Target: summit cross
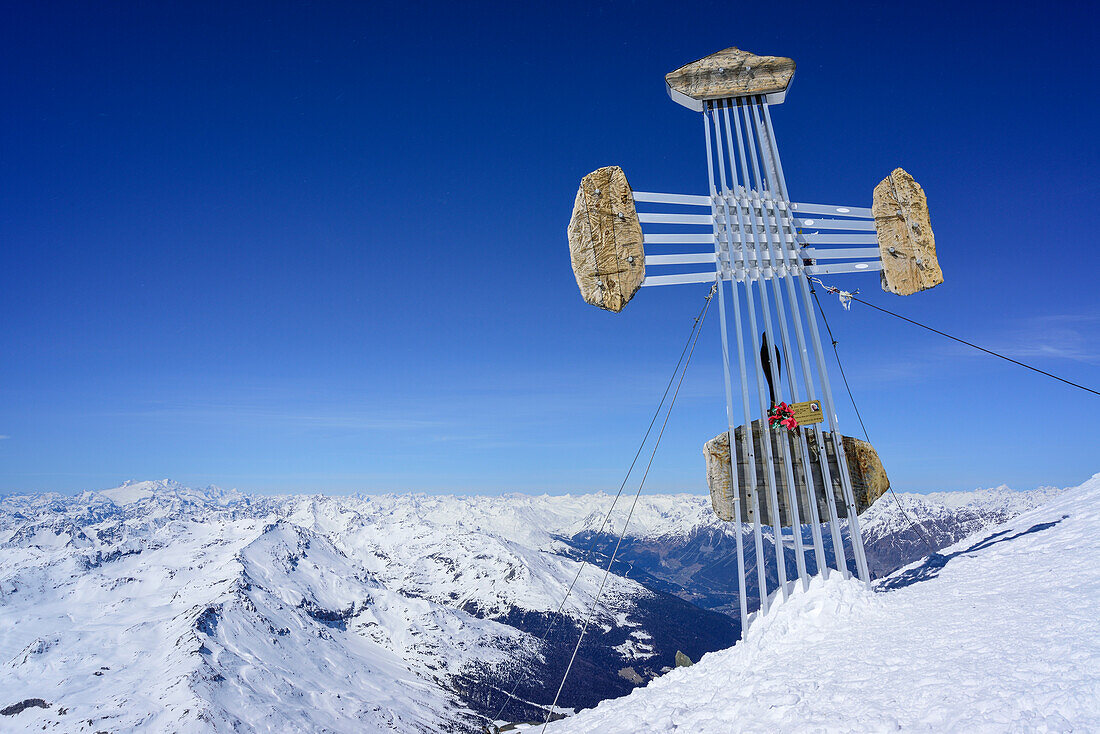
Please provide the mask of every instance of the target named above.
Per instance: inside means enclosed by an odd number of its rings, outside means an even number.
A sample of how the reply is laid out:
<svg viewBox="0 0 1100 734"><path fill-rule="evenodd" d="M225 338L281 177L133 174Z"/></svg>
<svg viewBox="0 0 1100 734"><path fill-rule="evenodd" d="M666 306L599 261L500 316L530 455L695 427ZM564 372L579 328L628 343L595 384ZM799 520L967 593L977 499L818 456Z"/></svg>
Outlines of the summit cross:
<svg viewBox="0 0 1100 734"><path fill-rule="evenodd" d="M850 574L840 519L847 517L851 555L858 577L869 584L870 577L858 515L890 485L871 445L841 435L818 324L811 301L811 278L879 271L883 290L906 296L942 283L924 191L899 167L874 188L871 207L793 202L789 196L769 109L785 100L796 66L791 58L756 55L730 47L666 74L666 88L672 100L702 115L707 159L708 195L633 191L620 167L599 168L582 179L568 230L573 269L584 300L605 310L621 311L641 287L717 283L728 430L706 444L708 483L714 510L722 520L734 522L742 629L748 616L743 520L752 520L757 593L763 613L769 608L760 494L764 499L774 538L774 559L779 595L786 600L793 581L807 588L811 575L831 573L821 525L823 515L829 524L833 567L846 577ZM769 427L768 415L788 402L810 417L793 429ZM734 391L728 319L733 321L733 344L740 390ZM786 551L788 530L793 549L793 574ZM806 544L812 546L813 569L808 568Z"/></svg>

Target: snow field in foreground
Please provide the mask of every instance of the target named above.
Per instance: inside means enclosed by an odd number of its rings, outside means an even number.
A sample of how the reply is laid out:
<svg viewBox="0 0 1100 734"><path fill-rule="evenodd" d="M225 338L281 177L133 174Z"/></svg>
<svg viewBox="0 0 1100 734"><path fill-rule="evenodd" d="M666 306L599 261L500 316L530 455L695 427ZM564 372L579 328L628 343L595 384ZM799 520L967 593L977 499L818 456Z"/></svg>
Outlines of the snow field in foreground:
<svg viewBox="0 0 1100 734"><path fill-rule="evenodd" d="M815 579L807 592L800 591L751 624L743 641L731 649L709 654L693 667L678 669L629 694L550 725L553 734L668 732L860 732L883 731L940 732L1100 732L1100 473L1086 483L998 527L974 535L867 588L856 580Z"/></svg>

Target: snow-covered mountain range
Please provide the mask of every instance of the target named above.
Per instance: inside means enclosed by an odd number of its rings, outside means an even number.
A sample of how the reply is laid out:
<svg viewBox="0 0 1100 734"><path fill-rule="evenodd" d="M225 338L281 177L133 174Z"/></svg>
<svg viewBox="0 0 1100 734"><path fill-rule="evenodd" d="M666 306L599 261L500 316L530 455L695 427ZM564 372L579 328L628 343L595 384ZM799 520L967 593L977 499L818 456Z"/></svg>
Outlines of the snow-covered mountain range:
<svg viewBox="0 0 1100 734"><path fill-rule="evenodd" d="M258 496L212 488L192 489L164 479L69 497L51 494L11 496L0 499L0 664L5 685L0 693L0 729L43 731L229 731L241 728L281 731L476 731L507 704L501 719L538 719L554 691L601 580L602 569L586 566L564 606L561 599L590 549L602 564L628 510L619 507L602 533L597 533L612 501L610 496ZM731 645L739 637L733 545L737 528L714 517L705 496L645 495L635 509L623 547L561 700L569 708L585 708L626 693L672 668L677 650L693 659ZM1001 488L965 494L899 495L901 503L937 549L1048 501L1057 490L1017 492ZM871 564L879 576L928 553L924 543L888 495L864 513L864 529Z"/></svg>

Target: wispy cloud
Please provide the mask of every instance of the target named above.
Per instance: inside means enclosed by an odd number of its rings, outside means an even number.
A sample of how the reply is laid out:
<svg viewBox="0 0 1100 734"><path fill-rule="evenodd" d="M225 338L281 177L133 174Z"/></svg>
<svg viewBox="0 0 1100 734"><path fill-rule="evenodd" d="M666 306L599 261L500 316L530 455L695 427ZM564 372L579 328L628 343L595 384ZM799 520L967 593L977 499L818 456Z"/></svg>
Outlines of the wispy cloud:
<svg viewBox="0 0 1100 734"><path fill-rule="evenodd" d="M1100 314L1064 314L1033 317L1020 321L1012 327L989 331L983 334L970 334L946 329L958 337L990 350L1021 361L1069 360L1091 365L1100 365ZM948 363L962 359L985 360L990 356L969 346L934 336L935 342L922 342L921 351L908 352L903 355L891 353L884 359L875 359L850 367L850 378L853 372L866 382L919 381L940 373Z"/></svg>
<svg viewBox="0 0 1100 734"><path fill-rule="evenodd" d="M1015 358L1033 357L1071 360L1100 366L1100 315L1090 314L1071 314L1038 317L1027 320L1019 333L1007 341L1006 354Z"/></svg>
<svg viewBox="0 0 1100 734"><path fill-rule="evenodd" d="M360 413L346 410L328 410L316 408L300 411L277 409L231 403L202 403L187 405L167 405L126 412L127 416L144 418L198 421L227 421L300 426L310 428L331 428L376 431L417 430L438 428L446 424L441 421L394 415L373 415L366 411Z"/></svg>

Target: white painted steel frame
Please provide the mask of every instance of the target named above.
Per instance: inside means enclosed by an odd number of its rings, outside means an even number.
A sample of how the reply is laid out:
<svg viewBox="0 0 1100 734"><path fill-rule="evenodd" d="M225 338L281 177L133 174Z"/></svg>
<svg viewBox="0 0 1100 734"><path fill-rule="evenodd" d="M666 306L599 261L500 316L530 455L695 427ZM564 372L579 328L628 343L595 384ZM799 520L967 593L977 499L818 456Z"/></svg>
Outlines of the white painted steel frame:
<svg viewBox="0 0 1100 734"><path fill-rule="evenodd" d="M753 528L756 569L761 612L766 614L768 609L768 598L765 560L763 555L762 528L758 495L756 491L757 483L754 442L752 436L744 351L743 324L736 287L731 284L731 294L733 298L743 411L746 427L742 434L743 452L749 464L747 496L751 498L754 521ZM739 481L736 456L735 433L732 404L728 402L727 409L731 480L736 520L741 517ZM713 168L712 143L709 123L704 112L703 119L707 149L707 166L712 208L717 198ZM725 278L719 277L719 292L723 294L720 301L723 353L723 362L728 364L728 349L724 302ZM744 588L744 577L748 570L744 567L742 543L738 542L738 578L739 590L744 600L742 609L747 609ZM717 218L714 230L716 253L732 251L727 240L725 249L717 226ZM729 370L724 373L727 397L733 394ZM743 525L738 522L735 537L740 541L743 535ZM742 636L747 620L747 611L742 611ZM726 234L728 238L730 228L726 227ZM725 213L728 224L728 209Z"/></svg>
<svg viewBox="0 0 1100 734"><path fill-rule="evenodd" d="M797 213L837 215L873 219L872 209L868 207L861 207L818 204L789 202L789 208ZM765 116L769 121L770 127L770 114Z"/></svg>
<svg viewBox="0 0 1100 734"><path fill-rule="evenodd" d="M660 212L639 212L639 219L647 225L669 225L689 228L678 232L644 232L643 244L648 247L692 245L709 245L707 252L675 252L667 254L650 253L646 259L648 275L643 286L669 285L710 282L718 269L706 268L703 272L663 274L654 268L684 265L709 265L717 262L717 256L712 252L715 226L723 229L730 266L723 271L722 278L740 281L782 277L789 267L804 267L810 275L825 275L881 270L881 261L878 247L837 247L833 245L861 245L874 244L875 235L861 233L874 222L859 220L816 220L824 230L844 226L859 227L856 234L841 232L799 233L800 223L816 221L792 218L787 202L756 190L740 187L722 194L729 197L728 206L741 212L740 226L726 225L721 212L707 215ZM754 258L752 245L752 227L745 226L750 220L758 233L767 228L771 239L782 240L786 250L774 263L766 258ZM688 195L634 192L635 202L697 206L708 198ZM694 229L709 224L712 231L708 234ZM776 216L780 216L786 227L777 227ZM824 262L849 259L858 262Z"/></svg>
<svg viewBox="0 0 1100 734"><path fill-rule="evenodd" d="M780 238L777 233L776 240L780 239L789 245L798 243L840 245L877 245L877 235L857 234L825 233L816 232L800 235L785 231ZM700 235L691 233L671 233L651 234L643 233L643 241L647 244L701 244ZM659 215L655 214L639 214L639 219L646 222ZM741 243L745 236L736 232L732 237L734 242ZM878 258L878 250L868 248L867 256ZM764 225L764 221L758 218L757 225L758 229ZM713 226L713 220L707 217L706 225ZM734 201L731 205L736 206L738 202Z"/></svg>
<svg viewBox="0 0 1100 734"><path fill-rule="evenodd" d="M770 351L778 346L768 298L769 291L774 292L774 279L762 277L756 280L767 340L759 344L756 335L758 329L755 325L752 333L754 351L757 355L757 382L760 394L760 415L762 440L769 465L774 465L767 414L772 404L771 396L764 391L764 381L770 376L769 385L773 385L778 398L782 398L782 384L779 378L779 366L770 357ZM793 464L789 452L789 444L785 438L779 442L779 447L791 516L792 533L796 548L796 567L804 588L808 587L799 513L795 494ZM771 247L770 227L764 226L764 238L758 233L756 211L747 195L736 205L740 231L748 233L759 271L763 272L765 265L761 252L762 247ZM769 498L772 503L773 530L776 537L777 565L782 569L785 564L785 550L782 519L775 487L769 487ZM743 189L747 190L751 185L749 167L746 163L745 142L739 122L734 120ZM736 190L737 171L733 155L733 140L730 109L727 103L723 110L729 162ZM763 372L763 361L758 353L767 349L769 370L768 375ZM780 572L779 581L783 598L787 598L786 575ZM769 257L768 266L776 273L776 265ZM751 292L751 286L746 283L746 292ZM747 228L743 224L746 218L750 224ZM768 289L768 281L772 281L773 288ZM745 132L751 136L751 131L746 127ZM785 318L780 310L780 319ZM717 119L716 111L711 112Z"/></svg>
<svg viewBox="0 0 1100 734"><path fill-rule="evenodd" d="M834 550L836 563L843 574L847 577L846 563L840 539L839 523L835 509L835 503L832 503L832 491L826 491L827 504L830 508L830 520L831 534L834 539ZM746 155L744 140L739 136L739 151L743 167L747 169L744 159ZM814 391L812 383L808 383L807 388L808 393L812 395ZM825 484L830 490L832 485L830 479L826 479ZM788 359L788 370L793 369L793 363ZM820 449L825 444L819 440L816 446ZM827 461L823 477L828 477ZM732 103L727 102L727 114ZM740 134L740 122L737 127ZM827 573L822 569L821 573ZM819 428L815 424L815 429ZM839 548L840 553L836 553ZM793 303L797 304L797 300Z"/></svg>
<svg viewBox="0 0 1100 734"><path fill-rule="evenodd" d="M791 216L785 206L780 206L769 193L763 196L765 204L761 211L766 215L765 231L768 235L769 259L774 270L777 266L777 254L783 262L783 277L788 281L798 264L797 257L792 260L787 251L777 240L783 233L782 218ZM814 486L814 478L811 468L809 451L804 431L797 431L804 473L802 486L811 515L811 530L818 573L827 575ZM773 296L779 317L781 342L784 356L788 365L787 384L793 402L800 402L801 398L795 378L795 366L790 347L791 343L787 316L778 279L773 284ZM801 316L796 299L790 301L790 314L795 326L800 345L802 345ZM765 188L756 158L753 154L753 173L757 191L764 192ZM792 516L792 530L799 539L802 533L801 519L795 512ZM751 137L752 127L749 123L748 111L743 108L743 121L749 136L750 145L754 145ZM792 481L790 486L791 503L797 506L797 486ZM776 241L772 242L771 231L773 217L775 225ZM758 128L757 137L763 146L763 136ZM813 398L812 388L807 388L808 397ZM797 547L804 558L804 552L799 543ZM729 114L729 103L725 114Z"/></svg>
<svg viewBox="0 0 1100 734"><path fill-rule="evenodd" d="M647 276L641 285L644 287L712 282L716 279L716 272L711 272L674 274L654 276Z"/></svg>
<svg viewBox="0 0 1100 734"><path fill-rule="evenodd" d="M666 265L689 264L712 263L716 262L716 253L685 253L683 254L659 255L650 255L646 257L646 265Z"/></svg>
<svg viewBox="0 0 1100 734"><path fill-rule="evenodd" d="M782 542L782 525L780 521L774 459L771 442L766 439L760 443L764 453L764 472L765 497L775 537L774 547L778 581L781 594L784 601L788 595L785 552ZM746 280L745 292L757 388L758 404L762 423L766 423L767 399L765 389L765 381L760 354L760 340L756 335L759 329L756 317L756 308L751 287ZM724 195L729 189L725 174L726 167L723 149L721 128L710 104L706 109L710 111L715 134L715 151ZM732 222L724 206L727 251L732 253ZM752 232L754 228L745 226L740 207L735 207L739 232ZM755 443L750 417L743 430L743 436L750 443ZM755 518L758 524L760 518L759 505L757 500ZM748 263L748 251L741 242L746 263ZM767 608L765 594L761 603L765 613ZM759 482L755 481L752 490L755 495ZM732 289L734 298L738 298L736 285ZM763 562L761 556L758 560L758 570ZM756 281L762 284L764 279L757 276ZM731 166L731 176L736 173ZM732 147L730 153L732 161Z"/></svg>
<svg viewBox="0 0 1100 734"><path fill-rule="evenodd" d="M671 224L713 226L713 217L709 215L669 213L638 213L638 218L640 223Z"/></svg>
<svg viewBox="0 0 1100 734"><path fill-rule="evenodd" d="M727 265L732 261L733 268L728 267L722 271L722 280L755 281L761 278L768 279L784 275L788 268L813 275L854 273L881 271L882 265L881 260L805 265L800 265L792 261L799 256L792 251L787 251L788 261L773 268L769 263L754 262L754 256L735 251L731 259L727 257ZM713 281L718 273L716 268L701 272L669 274L663 275L647 275L641 285L645 287L706 282ZM683 253L667 255L651 255L646 258L647 267L716 263L716 256L711 253ZM818 256L814 260L828 259ZM849 256L836 255L837 259Z"/></svg>
<svg viewBox="0 0 1100 734"><path fill-rule="evenodd" d="M830 424L831 436L837 457L842 488L848 512L848 520L851 531L851 542L859 576L866 583L870 582L869 573L859 520L856 510L846 456L829 380L816 317L810 300L809 287L805 274L800 274L798 280L801 287L803 304L810 315L810 331L823 392L824 411ZM757 104L762 110L771 149L772 171L778 186L778 193L789 202L789 197L767 103L758 99ZM828 466L827 456L822 455L820 462L823 468ZM823 450L824 446L819 437L818 450ZM827 497L832 498L831 491L826 493Z"/></svg>
<svg viewBox="0 0 1100 734"><path fill-rule="evenodd" d="M848 273L881 271L883 266L880 260L873 262L845 263L807 266L804 271L812 275L831 274L841 274Z"/></svg>
<svg viewBox="0 0 1100 734"><path fill-rule="evenodd" d="M821 525L808 444L805 431L799 431L799 438L806 478L805 489L808 495L811 518L811 526L817 570L823 577L828 578L829 570L825 557ZM812 398L814 391L802 319L793 285L793 268L788 260L788 268L784 279L790 304L804 385L808 396ZM827 507L830 511L830 525L832 537L836 538L834 552L838 568L843 569L843 551L838 535L839 523L832 498L830 473L827 464L822 472L823 484L822 490L828 498ZM787 347L788 377L792 394L797 403L800 399L796 382L793 378L794 364L789 351L789 338L784 335ZM815 431L816 447L823 446L820 427L814 423L811 430ZM770 149L772 141L769 130L759 130L759 140L768 139ZM776 189L771 179L771 167L768 171L769 186ZM777 215L777 230L782 232L783 228ZM788 258L785 247L781 249L784 259ZM789 217L789 210L780 208ZM814 318L814 314L810 311L809 318Z"/></svg>
<svg viewBox="0 0 1100 734"><path fill-rule="evenodd" d="M801 218L794 220L794 224L798 227L814 227L822 229L864 231L876 231L874 222L870 220L855 219L851 220L844 220L828 218L826 219L815 219Z"/></svg>
<svg viewBox="0 0 1100 734"><path fill-rule="evenodd" d="M840 527L831 490L832 484L826 460L823 470L824 488L827 501L827 507L829 507L831 536L833 539L835 560L839 569L846 578L847 576L846 562L840 532ZM824 445L819 433L819 427L815 424L814 428L818 433L814 436L819 439L816 444L819 452ZM807 382L807 392L812 395L815 391L812 382ZM793 362L788 359L788 366L789 370L794 368ZM746 113L744 119L747 127L749 123L746 110L741 110ZM751 151L754 159L756 155L755 145ZM741 153L744 158L745 152L742 148ZM797 298L793 303L797 305ZM820 458L827 458L822 454ZM822 574L828 573L821 570Z"/></svg>
<svg viewBox="0 0 1100 734"><path fill-rule="evenodd" d="M718 276L716 282L718 288L723 368L730 457L730 490L733 498L734 520L736 526L735 543L738 573L739 608L741 632L743 637L748 616L743 539L743 520L739 487L739 479L736 468L736 454L732 389L725 301L725 282ZM738 357L743 370L744 359L742 346L739 306L735 302L735 316L738 334ZM722 248L716 223L712 228L715 251L714 258L718 264L717 271L721 271L720 255ZM757 521L756 544L758 575L766 592L766 581L762 575L759 564L761 540ZM710 164L710 138L708 129L707 134L708 160L708 173L713 202L714 191L713 168Z"/></svg>
<svg viewBox="0 0 1100 734"><path fill-rule="evenodd" d="M845 206L825 204L803 203L781 201L777 204L783 209L787 208L800 214L823 214L874 220L871 208L865 207ZM636 202L667 204L675 204L709 207L713 204L708 197L700 195L694 195L667 193L643 192L635 191L632 196Z"/></svg>
<svg viewBox="0 0 1100 734"><path fill-rule="evenodd" d="M646 266L712 265L703 272L648 275L643 286L714 282L717 277L731 460L731 478L734 500L742 626L747 617L743 539L740 532L742 516L734 437L734 408L724 281L730 281L745 431L742 436L742 452L749 462L747 495L752 501L757 582L763 611L769 608L752 424L751 382L756 382L758 407L765 432L770 401L765 382L756 306L759 297L765 332L787 362L786 392L794 403L801 400L792 348L796 347L805 395L813 397L818 383L840 474L837 478L847 511L853 555L859 577L869 582L865 552L815 312L810 301L807 276L879 271L882 267L870 208L789 201L767 102L759 97L706 102L703 112L711 196L642 192L634 192L635 202L676 206L709 206L711 213L639 212L639 222L649 225L673 225L693 228L686 232L644 233L644 245L713 245L714 251L646 255ZM798 574L804 585L808 580L797 490L799 483L806 493L817 573L828 575L807 432L799 431L797 446L804 470L801 483L795 482L795 466L786 440L779 443L781 466L786 483ZM775 561L781 596L787 598L787 574L772 443L762 440L765 494L775 536ZM816 440L836 567L846 578L849 574L822 427L818 423L809 428ZM753 376L749 374L743 325L746 315L751 335ZM771 376L778 398L785 393L775 364L771 364ZM742 312L738 283L743 283L746 310ZM710 225L710 235L693 229ZM812 346L817 380L809 355Z"/></svg>

